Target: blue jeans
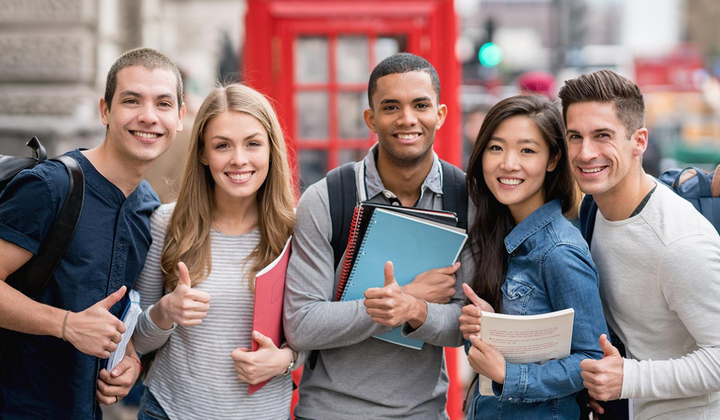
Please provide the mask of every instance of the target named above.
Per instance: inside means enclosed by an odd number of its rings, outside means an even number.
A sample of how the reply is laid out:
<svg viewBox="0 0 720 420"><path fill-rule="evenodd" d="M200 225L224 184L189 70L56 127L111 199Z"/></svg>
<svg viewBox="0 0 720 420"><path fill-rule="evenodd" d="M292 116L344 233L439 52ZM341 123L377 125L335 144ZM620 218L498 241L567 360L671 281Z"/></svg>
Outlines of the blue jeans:
<svg viewBox="0 0 720 420"><path fill-rule="evenodd" d="M143 395L140 401L138 412L138 420L170 420L168 416L147 387L146 387Z"/></svg>

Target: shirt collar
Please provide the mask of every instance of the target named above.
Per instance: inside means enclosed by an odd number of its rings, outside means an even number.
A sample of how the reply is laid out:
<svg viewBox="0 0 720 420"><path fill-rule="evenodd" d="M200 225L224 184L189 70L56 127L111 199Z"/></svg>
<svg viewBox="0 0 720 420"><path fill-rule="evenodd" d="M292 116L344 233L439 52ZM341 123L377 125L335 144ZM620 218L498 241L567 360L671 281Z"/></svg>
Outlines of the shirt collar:
<svg viewBox="0 0 720 420"><path fill-rule="evenodd" d="M364 160L365 170L365 182L368 199L382 193L385 189L379 174L376 163L379 144L377 143L370 148L370 150ZM424 181L421 187L421 197L425 189L428 189L434 193L442 194L442 184L443 180L440 162L437 155L433 150L433 161L431 169Z"/></svg>
<svg viewBox="0 0 720 420"><path fill-rule="evenodd" d="M562 208L560 199L556 199L547 203L532 213L513 229L506 237L504 242L508 253L511 254L528 238L557 218L562 217Z"/></svg>

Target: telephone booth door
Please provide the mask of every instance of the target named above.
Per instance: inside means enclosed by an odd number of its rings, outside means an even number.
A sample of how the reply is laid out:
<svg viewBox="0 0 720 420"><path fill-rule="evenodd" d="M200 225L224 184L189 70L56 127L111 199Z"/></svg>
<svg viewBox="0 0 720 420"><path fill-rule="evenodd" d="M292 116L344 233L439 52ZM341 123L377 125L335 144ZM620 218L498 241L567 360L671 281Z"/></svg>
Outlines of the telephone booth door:
<svg viewBox="0 0 720 420"><path fill-rule="evenodd" d="M245 45L243 53L243 81L272 98L284 127L291 160L301 190L324 177L329 170L346 162L361 160L378 138L368 130L363 119L363 111L368 107L367 86L370 73L377 63L396 52L410 52L426 58L437 70L442 85L440 102L448 106L448 114L444 126L437 132L434 149L442 159L461 167L462 149L459 130L460 118L458 91L460 68L455 55L456 19L452 0L247 0ZM452 419L464 418L461 407L463 387L456 364L463 350L446 349L446 361L451 383L448 395L448 412Z"/></svg>

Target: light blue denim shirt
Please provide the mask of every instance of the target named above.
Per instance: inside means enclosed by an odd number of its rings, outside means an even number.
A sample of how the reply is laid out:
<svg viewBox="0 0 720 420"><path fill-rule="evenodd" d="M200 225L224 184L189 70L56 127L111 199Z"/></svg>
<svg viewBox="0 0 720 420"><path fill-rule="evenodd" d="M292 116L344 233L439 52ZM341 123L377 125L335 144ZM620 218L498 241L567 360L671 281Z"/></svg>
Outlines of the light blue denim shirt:
<svg viewBox="0 0 720 420"><path fill-rule="evenodd" d="M479 396L477 385L474 391L474 400L468 412L468 419L510 419L514 420L533 419L579 419L580 411L574 396L584 387L579 363L586 358L601 359L603 354L598 341L601 334L608 333L599 294L598 271L592 260L587 244L577 229L562 216L560 200L552 200L537 210L515 227L505 239L505 246L510 256L506 278L502 288L502 313L517 315L534 315L570 308L575 310L570 357L541 364L506 364L505 384L492 383L495 396ZM470 347L466 341L466 350Z"/></svg>

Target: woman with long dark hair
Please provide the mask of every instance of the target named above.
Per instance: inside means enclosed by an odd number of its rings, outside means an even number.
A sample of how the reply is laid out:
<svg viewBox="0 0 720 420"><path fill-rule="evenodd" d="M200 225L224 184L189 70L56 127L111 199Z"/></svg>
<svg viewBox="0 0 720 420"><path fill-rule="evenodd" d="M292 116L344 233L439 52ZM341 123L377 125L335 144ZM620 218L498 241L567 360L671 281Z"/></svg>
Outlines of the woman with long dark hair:
<svg viewBox="0 0 720 420"><path fill-rule="evenodd" d="M572 214L578 203L578 195L567 156L565 129L560 111L547 99L536 95L511 97L500 102L491 109L484 120L468 165L467 185L469 195L478 210L469 234L477 266L471 287L463 286L472 303L464 307L460 319L460 328L466 341L469 363L476 372L491 379L494 396L480 396L476 386L468 419L579 419L580 411L574 396L583 388L580 365L582 359L603 357L596 337L607 331L598 289L598 274L587 245L580 233L562 214ZM541 364L509 364L499 351L479 338L482 310L515 315L541 314L573 307L575 313L570 357Z"/></svg>

